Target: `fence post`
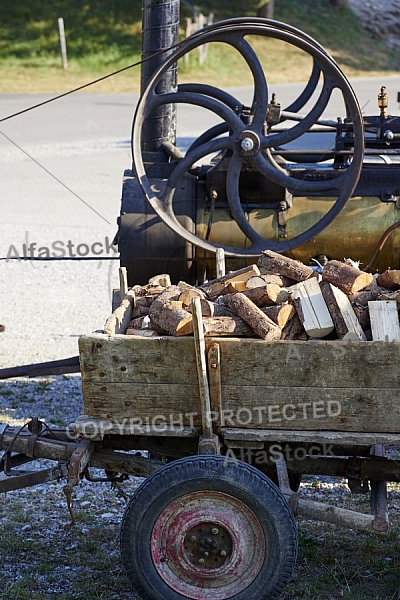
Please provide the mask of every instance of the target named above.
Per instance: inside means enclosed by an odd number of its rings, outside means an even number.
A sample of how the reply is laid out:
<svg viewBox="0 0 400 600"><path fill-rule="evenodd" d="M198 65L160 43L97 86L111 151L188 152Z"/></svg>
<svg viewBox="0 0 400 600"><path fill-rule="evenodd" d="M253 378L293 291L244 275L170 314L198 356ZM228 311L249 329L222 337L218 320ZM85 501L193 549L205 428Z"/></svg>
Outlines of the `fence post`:
<svg viewBox="0 0 400 600"><path fill-rule="evenodd" d="M63 69L66 70L68 69L67 53L64 26L64 22L63 18L59 18L58 21L59 34L61 51L62 63Z"/></svg>

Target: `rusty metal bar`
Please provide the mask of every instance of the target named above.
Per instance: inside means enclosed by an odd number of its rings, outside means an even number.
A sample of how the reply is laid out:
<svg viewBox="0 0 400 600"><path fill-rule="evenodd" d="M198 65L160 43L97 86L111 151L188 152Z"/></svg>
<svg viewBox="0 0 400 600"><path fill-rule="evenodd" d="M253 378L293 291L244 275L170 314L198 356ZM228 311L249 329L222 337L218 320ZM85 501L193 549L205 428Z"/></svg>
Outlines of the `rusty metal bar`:
<svg viewBox="0 0 400 600"><path fill-rule="evenodd" d="M8 478L0 481L0 493L3 493L37 485L60 479L66 474L66 467L64 471L63 466L58 466L58 467L46 469L30 473L26 473L22 475Z"/></svg>
<svg viewBox="0 0 400 600"><path fill-rule="evenodd" d="M93 454L90 461L90 466L103 469L140 477L148 477L155 471L166 465L160 461L153 460L125 453L101 449L103 450L96 450Z"/></svg>

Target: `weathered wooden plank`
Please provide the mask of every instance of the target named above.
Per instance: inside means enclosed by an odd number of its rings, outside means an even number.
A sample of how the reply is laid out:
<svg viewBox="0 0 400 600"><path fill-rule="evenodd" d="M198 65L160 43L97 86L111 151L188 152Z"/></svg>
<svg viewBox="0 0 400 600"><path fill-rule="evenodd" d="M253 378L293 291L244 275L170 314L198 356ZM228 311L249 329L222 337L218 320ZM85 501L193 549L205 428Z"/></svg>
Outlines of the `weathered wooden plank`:
<svg viewBox="0 0 400 600"><path fill-rule="evenodd" d="M271 443L276 442L289 442L310 443L347 446L372 446L376 444L393 445L400 444L400 433L395 433L343 432L330 430L322 431L298 431L287 429L272 430L270 429L251 429L223 427L221 432L225 440L254 443L259 442ZM375 425L371 422L371 429Z"/></svg>
<svg viewBox="0 0 400 600"><path fill-rule="evenodd" d="M201 410L203 433L204 436L211 437L213 433L212 427L211 410L210 393L207 372L206 350L201 311L200 297L194 297L191 304L193 319L194 342L196 357L196 368L198 377L199 395Z"/></svg>
<svg viewBox="0 0 400 600"><path fill-rule="evenodd" d="M110 336L99 334L93 334L89 336L82 336L79 340L79 346L82 377L82 382L103 382L161 383L166 382L180 384L197 385L195 350L193 338L177 338L165 336L153 338L144 338L124 335Z"/></svg>
<svg viewBox="0 0 400 600"><path fill-rule="evenodd" d="M74 428L77 433L88 439L97 440L102 440L105 435L131 435L135 436L139 435L154 436L176 437L178 438L197 437L200 433L199 427L189 426L172 425L161 423L153 425L143 424L136 424L125 421L115 422L85 415L80 415L74 424Z"/></svg>
<svg viewBox="0 0 400 600"><path fill-rule="evenodd" d="M372 337L374 341L382 341L391 342L400 341L400 331L399 318L396 301L392 300L381 300L379 301L372 301L368 302L371 325Z"/></svg>
<svg viewBox="0 0 400 600"><path fill-rule="evenodd" d="M161 424L197 426L201 424L201 415L198 382L194 385L174 384L160 384L104 383L82 382L84 412L89 416L115 421L126 420L127 424L148 424L157 426Z"/></svg>
<svg viewBox="0 0 400 600"><path fill-rule="evenodd" d="M370 342L356 342L316 340L303 341L281 341L267 342L255 339L231 339L219 338L213 340L218 342L221 352L221 369L222 385L228 384L237 386L258 385L293 387L310 386L322 388L329 387L399 388L400 384L400 369L397 364L400 351L400 343Z"/></svg>
<svg viewBox="0 0 400 600"><path fill-rule="evenodd" d="M394 389L332 388L321 389L312 387L292 388L252 385L254 386L222 386L222 405L221 426L265 429L328 430L369 432L372 426L375 432L398 433L400 428L400 389Z"/></svg>
<svg viewBox="0 0 400 600"><path fill-rule="evenodd" d="M400 425L400 391L392 389L334 388L321 389L312 387L295 388L252 385L238 387L226 385L222 387L222 410L219 415L221 426L259 429L328 430L368 432L373 428L375 432L399 433ZM197 426L201 424L201 414L198 390L195 386L169 385L112 383L105 385L91 383L83 385L85 414L109 420L121 421L125 419L134 424L148 423L157 425L163 423Z"/></svg>
<svg viewBox="0 0 400 600"><path fill-rule="evenodd" d="M219 346L217 343L213 343L209 349L207 357L209 381L210 388L211 406L213 413L215 425L220 427L220 417L222 410L222 400L221 377L221 359Z"/></svg>
<svg viewBox="0 0 400 600"><path fill-rule="evenodd" d="M221 353L221 398L220 423L226 426L264 429L321 430L393 432L400 432L400 370L398 366L400 343L324 341L294 342L210 338L205 340L207 349L217 342ZM80 339L84 408L87 415L114 421L127 419L130 424L166 422L183 426L197 426L201 424L200 406L193 337L185 339L166 337L150 339L119 335L115 336L94 334Z"/></svg>
<svg viewBox="0 0 400 600"><path fill-rule="evenodd" d="M221 372L222 382L238 386L257 383L264 385L294 387L306 386L325 387L371 387L394 388L400 386L400 370L397 365L400 351L400 343L328 341L324 340L303 342L289 341L266 342L256 339L222 338L208 338L205 343L207 348L217 341L221 350ZM139 338L123 335L110 337L99 334L79 338L80 355L83 381L141 383L169 383L197 385L195 354L193 338L158 337L153 339Z"/></svg>

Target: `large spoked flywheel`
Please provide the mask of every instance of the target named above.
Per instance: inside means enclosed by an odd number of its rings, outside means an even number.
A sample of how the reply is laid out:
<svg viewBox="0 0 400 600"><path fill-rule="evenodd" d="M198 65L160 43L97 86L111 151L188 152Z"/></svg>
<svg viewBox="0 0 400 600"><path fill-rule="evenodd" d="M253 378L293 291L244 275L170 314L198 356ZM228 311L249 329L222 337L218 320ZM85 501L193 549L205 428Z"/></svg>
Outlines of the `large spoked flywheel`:
<svg viewBox="0 0 400 600"><path fill-rule="evenodd" d="M149 83L138 104L133 125L132 142L133 162L139 184L147 200L155 211L169 227L189 242L208 251L215 251L218 246L224 247L227 256L255 256L265 249L285 252L311 240L334 220L352 195L359 179L363 158L364 139L363 122L358 103L350 84L336 63L318 43L297 29L278 22L254 18L223 21L208 27L187 39L171 54ZM187 173L195 173L202 161L211 156L222 157L226 164L225 193L230 213L247 240L246 247L233 247L209 241L184 228L177 219L174 204L180 184ZM287 240L266 239L250 223L242 202L240 190L240 177L244 170L256 172L271 185L286 189L290 194L315 196L328 193L335 199L328 210L314 223ZM198 106L216 116L219 122L210 127L191 144L184 155L171 154L176 157L176 163L164 185L153 186L145 167L142 149L142 132L145 121L154 110L169 104ZM254 90L251 105L246 106L233 95L214 86L199 83L181 84L173 92L160 93L158 84L166 70L185 55L200 46L213 43L225 43L241 55L252 75ZM278 113L272 114L273 104L269 91L265 70L253 47L253 40L261 36L280 41L309 56L312 66L311 76L301 95ZM335 132L335 121L325 122L322 117L334 93L341 96L352 141L341 161L328 164L329 152L312 162L324 161L324 176L313 174L312 164L302 171L290 169L289 159L282 157L279 150L295 142L317 126L328 125Z"/></svg>

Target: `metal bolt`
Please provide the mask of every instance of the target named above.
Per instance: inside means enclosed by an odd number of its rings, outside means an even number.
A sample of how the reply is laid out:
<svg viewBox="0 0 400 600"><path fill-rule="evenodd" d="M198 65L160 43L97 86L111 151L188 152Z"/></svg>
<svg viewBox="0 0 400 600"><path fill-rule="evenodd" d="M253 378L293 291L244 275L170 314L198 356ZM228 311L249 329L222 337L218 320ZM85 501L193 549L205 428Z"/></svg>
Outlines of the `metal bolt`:
<svg viewBox="0 0 400 600"><path fill-rule="evenodd" d="M227 554L226 550L222 550L220 554L222 557L226 557L227 555Z"/></svg>
<svg viewBox="0 0 400 600"><path fill-rule="evenodd" d="M198 562L200 563L198 564L204 564L205 563L205 559L204 558L200 558Z"/></svg>
<svg viewBox="0 0 400 600"><path fill-rule="evenodd" d="M211 543L212 545L213 540L210 538L206 538L206 543L210 545Z"/></svg>
<svg viewBox="0 0 400 600"><path fill-rule="evenodd" d="M190 542L195 543L197 540L196 536L192 535L190 538Z"/></svg>
<svg viewBox="0 0 400 600"><path fill-rule="evenodd" d="M205 551L207 552L204 552L204 556L207 557L209 556L209 552Z"/></svg>
<svg viewBox="0 0 400 600"><path fill-rule="evenodd" d="M254 147L254 143L252 139L250 138L244 138L241 142L241 148L245 151L247 152L252 150Z"/></svg>
<svg viewBox="0 0 400 600"><path fill-rule="evenodd" d="M211 529L211 533L214 535L217 535L219 532L218 528L215 527Z"/></svg>

